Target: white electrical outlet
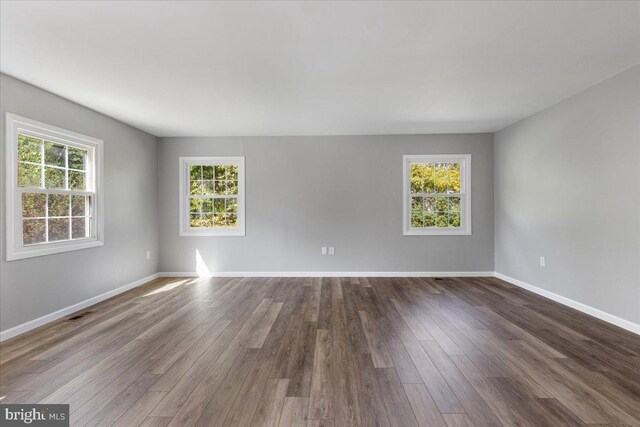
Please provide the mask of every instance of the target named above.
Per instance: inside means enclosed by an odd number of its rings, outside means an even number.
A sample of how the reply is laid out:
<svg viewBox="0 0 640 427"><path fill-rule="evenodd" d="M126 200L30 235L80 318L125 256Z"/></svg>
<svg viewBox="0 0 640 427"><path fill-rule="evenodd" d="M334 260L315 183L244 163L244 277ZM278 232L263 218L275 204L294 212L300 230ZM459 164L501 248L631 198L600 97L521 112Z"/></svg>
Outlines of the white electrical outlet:
<svg viewBox="0 0 640 427"><path fill-rule="evenodd" d="M329 255L333 255L335 254L335 250L334 247L329 247Z"/></svg>
<svg viewBox="0 0 640 427"><path fill-rule="evenodd" d="M327 247L322 247L321 250L321 254L323 255L327 255Z"/></svg>
<svg viewBox="0 0 640 427"><path fill-rule="evenodd" d="M146 257L147 259L151 259L151 251L148 250L146 253Z"/></svg>
<svg viewBox="0 0 640 427"><path fill-rule="evenodd" d="M540 267L545 267L545 258L544 256L540 256L539 261L539 263Z"/></svg>

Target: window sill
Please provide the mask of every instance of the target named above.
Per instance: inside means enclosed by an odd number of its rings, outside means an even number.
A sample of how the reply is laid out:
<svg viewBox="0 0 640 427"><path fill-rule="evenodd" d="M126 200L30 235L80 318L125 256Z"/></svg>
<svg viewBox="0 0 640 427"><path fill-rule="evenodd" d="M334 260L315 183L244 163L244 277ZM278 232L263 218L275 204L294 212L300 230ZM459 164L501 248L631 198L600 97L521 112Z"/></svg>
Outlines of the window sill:
<svg viewBox="0 0 640 427"><path fill-rule="evenodd" d="M91 239L80 242L62 242L62 243L49 246L21 248L20 250L7 250L6 260L11 261L61 253L85 249L94 247L103 246L104 242L100 240Z"/></svg>
<svg viewBox="0 0 640 427"><path fill-rule="evenodd" d="M182 237L244 237L246 234L244 230L218 230L186 231L182 230L179 235Z"/></svg>
<svg viewBox="0 0 640 427"><path fill-rule="evenodd" d="M411 229L404 231L403 235L408 236L413 236L438 235L444 236L467 235L472 235L471 230L461 229L434 229L430 230L424 229Z"/></svg>

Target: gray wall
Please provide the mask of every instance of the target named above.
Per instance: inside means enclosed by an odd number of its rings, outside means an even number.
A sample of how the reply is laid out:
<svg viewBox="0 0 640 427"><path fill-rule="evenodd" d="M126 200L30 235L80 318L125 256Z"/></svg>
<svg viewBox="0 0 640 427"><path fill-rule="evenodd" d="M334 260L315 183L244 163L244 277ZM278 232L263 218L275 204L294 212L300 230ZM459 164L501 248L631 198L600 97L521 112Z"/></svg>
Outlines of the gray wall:
<svg viewBox="0 0 640 427"><path fill-rule="evenodd" d="M0 329L5 330L132 282L156 272L158 267L157 206L157 139L153 136L6 75L0 75L0 110L2 114L0 129L3 144L0 153L0 183L4 196L5 186L4 140L5 112L10 112L104 140L104 149L105 245L100 247L8 262L5 261L4 220L1 227L0 296ZM0 215L4 218L4 198L0 197ZM152 250L152 260L146 260L146 250Z"/></svg>
<svg viewBox="0 0 640 427"><path fill-rule="evenodd" d="M457 135L288 137L178 138L159 138L159 199L161 255L160 270L167 272L191 272L196 270L196 248L211 271L257 272L290 271L493 271L493 136L489 134ZM402 236L402 154L472 153L472 236ZM179 237L179 207L178 169L180 156L223 156L246 155L246 237ZM321 246L335 246L335 256L321 256Z"/></svg>
<svg viewBox="0 0 640 427"><path fill-rule="evenodd" d="M636 323L640 323L640 66L636 66L537 114L499 131L495 136L495 223L496 271ZM539 256L546 256L546 268L539 268Z"/></svg>

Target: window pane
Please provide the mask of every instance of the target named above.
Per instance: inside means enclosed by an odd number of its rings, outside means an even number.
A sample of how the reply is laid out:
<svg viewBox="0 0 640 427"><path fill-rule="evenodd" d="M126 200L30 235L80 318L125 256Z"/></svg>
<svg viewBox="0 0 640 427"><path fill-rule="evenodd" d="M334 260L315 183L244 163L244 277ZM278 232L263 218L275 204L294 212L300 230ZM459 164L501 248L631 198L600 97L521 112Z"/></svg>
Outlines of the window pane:
<svg viewBox="0 0 640 427"><path fill-rule="evenodd" d="M435 187L436 193L446 193L447 188L448 174L448 165L444 163L436 163L435 166Z"/></svg>
<svg viewBox="0 0 640 427"><path fill-rule="evenodd" d="M69 216L70 212L69 210L70 206L70 196L66 195L54 194L50 194L48 197L48 217L57 216Z"/></svg>
<svg viewBox="0 0 640 427"><path fill-rule="evenodd" d="M198 180L202 179L201 176L202 167L200 165L190 166L190 179L193 180Z"/></svg>
<svg viewBox="0 0 640 427"><path fill-rule="evenodd" d="M228 213L232 213L236 214L238 211L238 199L236 198L227 198L226 201L226 212Z"/></svg>
<svg viewBox="0 0 640 427"><path fill-rule="evenodd" d="M72 218L72 238L75 239L85 238L88 237L86 226L86 218Z"/></svg>
<svg viewBox="0 0 640 427"><path fill-rule="evenodd" d="M215 166L215 179L218 180L224 180L226 175L226 169L224 165L219 165Z"/></svg>
<svg viewBox="0 0 640 427"><path fill-rule="evenodd" d="M57 218L55 219L48 219L48 239L51 243L51 241L69 240L69 218Z"/></svg>
<svg viewBox="0 0 640 427"><path fill-rule="evenodd" d="M202 184L202 195L213 195L214 193L214 181L203 181Z"/></svg>
<svg viewBox="0 0 640 427"><path fill-rule="evenodd" d="M423 192L426 193L431 194L435 193L434 178L434 169L435 165L430 163L424 165L423 174Z"/></svg>
<svg viewBox="0 0 640 427"><path fill-rule="evenodd" d="M414 194L422 193L422 183L423 179L422 174L423 165L418 163L411 163L410 168L410 181L411 193Z"/></svg>
<svg viewBox="0 0 640 427"><path fill-rule="evenodd" d="M85 167L86 163L87 151L82 149L68 146L67 148L68 160L68 167L74 169L78 169L84 171L87 169Z"/></svg>
<svg viewBox="0 0 640 427"><path fill-rule="evenodd" d="M217 195L225 195L225 181L215 181L215 189L214 194Z"/></svg>
<svg viewBox="0 0 640 427"><path fill-rule="evenodd" d="M227 226L232 228L236 228L237 226L237 215L235 214L228 214L227 217Z"/></svg>
<svg viewBox="0 0 640 427"><path fill-rule="evenodd" d="M236 165L231 165L227 166L227 179L233 180L236 181L238 180L238 166Z"/></svg>
<svg viewBox="0 0 640 427"><path fill-rule="evenodd" d="M35 217L46 217L46 195L39 193L22 193L22 215L24 218Z"/></svg>
<svg viewBox="0 0 640 427"><path fill-rule="evenodd" d="M30 137L23 135L18 135L18 160L21 161L37 163L41 163L41 151L42 141L36 138Z"/></svg>
<svg viewBox="0 0 640 427"><path fill-rule="evenodd" d="M226 194L231 195L237 195L238 193L238 184L236 181L232 181L228 180L227 182L226 180Z"/></svg>
<svg viewBox="0 0 640 427"><path fill-rule="evenodd" d="M41 166L23 163L18 163L18 187L41 187L42 183L42 170Z"/></svg>
<svg viewBox="0 0 640 427"><path fill-rule="evenodd" d="M427 197L423 199L424 201L424 211L427 212L435 212L436 208L436 198L432 197Z"/></svg>
<svg viewBox="0 0 640 427"><path fill-rule="evenodd" d="M449 200L449 210L455 212L459 212L460 210L460 198L458 197L450 197Z"/></svg>
<svg viewBox="0 0 640 427"><path fill-rule="evenodd" d="M66 146L61 144L46 141L44 142L45 164L47 165L65 167Z"/></svg>
<svg viewBox="0 0 640 427"><path fill-rule="evenodd" d="M72 216L87 216L86 210L87 196L73 195L75 196L71 196L71 200L72 206L71 205L72 212Z"/></svg>
<svg viewBox="0 0 640 427"><path fill-rule="evenodd" d="M213 228L213 214L211 213L203 213L201 217L201 227L206 228Z"/></svg>
<svg viewBox="0 0 640 427"><path fill-rule="evenodd" d="M437 204L437 211L441 212L445 212L448 211L448 202L447 197L438 197L436 202Z"/></svg>
<svg viewBox="0 0 640 427"><path fill-rule="evenodd" d="M449 227L460 227L460 213L456 212L450 212L449 217Z"/></svg>
<svg viewBox="0 0 640 427"><path fill-rule="evenodd" d="M411 227L418 228L423 227L423 215L424 209L423 202L423 198L419 197L412 197L411 214Z"/></svg>
<svg viewBox="0 0 640 427"><path fill-rule="evenodd" d="M208 199L202 199L202 212L206 213L210 213L213 212L213 199Z"/></svg>
<svg viewBox="0 0 640 427"><path fill-rule="evenodd" d="M423 215L421 210L414 210L416 211L412 211L411 218L411 227L416 228L421 228L424 226L423 223Z"/></svg>
<svg viewBox="0 0 640 427"><path fill-rule="evenodd" d="M77 171L70 170L68 171L69 189L72 190L85 190L85 173Z"/></svg>
<svg viewBox="0 0 640 427"><path fill-rule="evenodd" d="M422 210L423 200L423 198L421 197L412 197L412 210L419 208Z"/></svg>
<svg viewBox="0 0 640 427"><path fill-rule="evenodd" d="M202 193L202 181L190 181L190 194L193 195L201 195Z"/></svg>
<svg viewBox="0 0 640 427"><path fill-rule="evenodd" d="M434 227L436 222L436 214L427 212L424 216L424 226L427 227Z"/></svg>
<svg viewBox="0 0 640 427"><path fill-rule="evenodd" d="M446 212L439 212L437 213L436 222L436 226L439 227L447 227L448 223L448 213Z"/></svg>
<svg viewBox="0 0 640 427"><path fill-rule="evenodd" d="M45 188L54 189L65 189L65 169L60 169L49 167L45 167Z"/></svg>
<svg viewBox="0 0 640 427"><path fill-rule="evenodd" d="M453 163L449 164L448 173L448 193L460 193L460 163Z"/></svg>
<svg viewBox="0 0 640 427"><path fill-rule="evenodd" d="M190 212L193 214L200 213L202 210L202 199L195 198L191 198L190 201Z"/></svg>
<svg viewBox="0 0 640 427"><path fill-rule="evenodd" d="M199 228L201 224L200 214L193 214L193 212L190 216L190 227L193 228Z"/></svg>
<svg viewBox="0 0 640 427"><path fill-rule="evenodd" d="M213 173L214 167L211 165L206 165L202 167L203 169L202 174L203 172L202 179L205 180L213 180L214 178L214 171Z"/></svg>
<svg viewBox="0 0 640 427"><path fill-rule="evenodd" d="M23 241L23 245L29 245L33 244L42 243L46 241L45 231L46 231L46 219L38 219L36 220L23 220L23 232L22 237Z"/></svg>
<svg viewBox="0 0 640 427"><path fill-rule="evenodd" d="M214 227L218 228L225 227L226 227L226 216L223 214L215 214L214 217Z"/></svg>
<svg viewBox="0 0 640 427"><path fill-rule="evenodd" d="M215 198L213 204L214 202L214 211L217 213L223 213L225 210L225 199L223 198Z"/></svg>

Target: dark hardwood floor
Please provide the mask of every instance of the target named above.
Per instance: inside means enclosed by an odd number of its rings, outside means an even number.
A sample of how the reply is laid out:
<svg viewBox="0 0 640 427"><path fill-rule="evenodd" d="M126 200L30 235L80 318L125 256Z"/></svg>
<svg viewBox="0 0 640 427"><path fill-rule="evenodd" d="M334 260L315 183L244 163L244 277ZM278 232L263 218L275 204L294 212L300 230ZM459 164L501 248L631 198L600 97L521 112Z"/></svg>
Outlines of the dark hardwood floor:
<svg viewBox="0 0 640 427"><path fill-rule="evenodd" d="M640 337L500 281L486 278L247 278L183 279L159 279L86 310L83 317L58 321L0 344L0 403L70 403L72 425L171 426L210 425L247 426L377 426L481 426L506 425L556 426L573 425L640 425Z"/></svg>

